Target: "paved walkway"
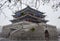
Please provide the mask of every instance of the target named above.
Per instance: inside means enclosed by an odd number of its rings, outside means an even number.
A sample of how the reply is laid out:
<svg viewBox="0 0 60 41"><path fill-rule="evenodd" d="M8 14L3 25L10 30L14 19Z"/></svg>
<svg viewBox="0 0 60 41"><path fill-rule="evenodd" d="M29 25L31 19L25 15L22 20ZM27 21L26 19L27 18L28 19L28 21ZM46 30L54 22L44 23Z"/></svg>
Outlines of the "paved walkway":
<svg viewBox="0 0 60 41"><path fill-rule="evenodd" d="M0 41L19 41L17 40L11 40L4 38L0 38ZM39 40L18 40L21 41L41 41ZM46 40L49 41L58 41L56 40ZM60 41L60 38L57 40ZM43 41L47 41L45 40L40 40Z"/></svg>

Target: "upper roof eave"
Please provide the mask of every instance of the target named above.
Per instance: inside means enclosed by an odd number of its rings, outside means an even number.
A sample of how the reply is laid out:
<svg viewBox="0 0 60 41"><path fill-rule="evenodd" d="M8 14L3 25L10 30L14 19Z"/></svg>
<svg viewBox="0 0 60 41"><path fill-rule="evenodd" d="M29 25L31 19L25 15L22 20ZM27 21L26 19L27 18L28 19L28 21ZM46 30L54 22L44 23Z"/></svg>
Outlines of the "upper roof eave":
<svg viewBox="0 0 60 41"><path fill-rule="evenodd" d="M44 13L32 8L28 6L27 7L21 10L16 12L15 14L20 12L21 13L27 10L28 11L29 10L33 10L33 12L35 12L39 13L44 14Z"/></svg>

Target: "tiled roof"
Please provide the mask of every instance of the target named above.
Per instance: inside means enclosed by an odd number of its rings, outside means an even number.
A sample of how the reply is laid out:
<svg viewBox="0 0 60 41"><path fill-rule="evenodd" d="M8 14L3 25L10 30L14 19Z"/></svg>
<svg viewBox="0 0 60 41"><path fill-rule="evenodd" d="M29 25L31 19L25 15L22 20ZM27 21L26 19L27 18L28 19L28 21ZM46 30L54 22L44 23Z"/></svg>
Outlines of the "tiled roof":
<svg viewBox="0 0 60 41"><path fill-rule="evenodd" d="M18 11L14 14L16 14L24 12L28 12L40 14L44 14L44 13L37 10L30 8L32 7L27 6L25 9Z"/></svg>

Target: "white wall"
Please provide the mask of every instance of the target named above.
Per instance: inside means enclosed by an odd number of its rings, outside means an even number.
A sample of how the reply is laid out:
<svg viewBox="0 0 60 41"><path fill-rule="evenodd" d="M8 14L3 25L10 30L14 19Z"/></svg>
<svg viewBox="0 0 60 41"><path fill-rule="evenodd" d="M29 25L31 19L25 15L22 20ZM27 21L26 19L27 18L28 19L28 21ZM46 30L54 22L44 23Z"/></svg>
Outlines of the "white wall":
<svg viewBox="0 0 60 41"><path fill-rule="evenodd" d="M2 32L2 28L4 27L0 26L0 32Z"/></svg>

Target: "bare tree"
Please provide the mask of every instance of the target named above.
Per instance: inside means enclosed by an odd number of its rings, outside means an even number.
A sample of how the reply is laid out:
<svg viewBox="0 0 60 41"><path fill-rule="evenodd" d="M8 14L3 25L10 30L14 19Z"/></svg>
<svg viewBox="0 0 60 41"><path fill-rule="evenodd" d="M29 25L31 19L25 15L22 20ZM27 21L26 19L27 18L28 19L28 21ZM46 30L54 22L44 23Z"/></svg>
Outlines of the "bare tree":
<svg viewBox="0 0 60 41"><path fill-rule="evenodd" d="M17 11L21 10L23 6L22 5L25 5L26 6L28 5L32 7L34 7L37 9L40 7L41 4L40 3L42 2L43 4L42 5L49 4L51 2L53 3L53 5L51 5L51 7L54 10L58 11L58 8L60 8L60 3L59 0L30 0L30 1L29 0L25 0L26 2L24 2L24 0L0 0L0 14L3 14L5 17L7 17L3 11L4 8L9 8L14 14ZM16 9L14 9L16 7ZM28 4L28 3L30 3ZM18 9L16 10L16 9Z"/></svg>

